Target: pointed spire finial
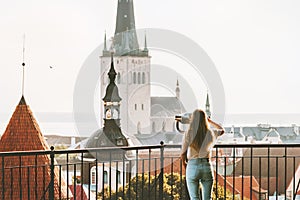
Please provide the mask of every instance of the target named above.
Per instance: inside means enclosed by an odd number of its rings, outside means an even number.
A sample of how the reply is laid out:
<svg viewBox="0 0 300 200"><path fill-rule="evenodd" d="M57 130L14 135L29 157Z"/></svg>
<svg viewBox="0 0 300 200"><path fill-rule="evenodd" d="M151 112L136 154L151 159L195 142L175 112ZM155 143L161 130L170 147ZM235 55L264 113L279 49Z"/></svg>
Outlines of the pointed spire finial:
<svg viewBox="0 0 300 200"><path fill-rule="evenodd" d="M180 99L180 94L179 81L177 76L176 88L175 93L176 91L176 98L179 99Z"/></svg>
<svg viewBox="0 0 300 200"><path fill-rule="evenodd" d="M211 116L210 106L209 99L209 94L207 89L207 95L205 107L207 109L205 110L208 117L210 118Z"/></svg>
<svg viewBox="0 0 300 200"><path fill-rule="evenodd" d="M106 31L105 31L104 44L104 51L107 51L107 44Z"/></svg>
<svg viewBox="0 0 300 200"><path fill-rule="evenodd" d="M24 91L25 77L25 33L23 36L23 57L22 68L23 72L22 81L22 96L24 96Z"/></svg>
<svg viewBox="0 0 300 200"><path fill-rule="evenodd" d="M111 52L111 67L108 74L109 75L110 83L114 83L115 79L117 74L114 67L114 57L113 59L114 52Z"/></svg>
<svg viewBox="0 0 300 200"><path fill-rule="evenodd" d="M146 30L145 32L145 36L144 47L144 51L148 52L147 43L147 39Z"/></svg>
<svg viewBox="0 0 300 200"><path fill-rule="evenodd" d="M210 105L209 100L209 98L208 89L207 92L206 105L210 106L208 105Z"/></svg>

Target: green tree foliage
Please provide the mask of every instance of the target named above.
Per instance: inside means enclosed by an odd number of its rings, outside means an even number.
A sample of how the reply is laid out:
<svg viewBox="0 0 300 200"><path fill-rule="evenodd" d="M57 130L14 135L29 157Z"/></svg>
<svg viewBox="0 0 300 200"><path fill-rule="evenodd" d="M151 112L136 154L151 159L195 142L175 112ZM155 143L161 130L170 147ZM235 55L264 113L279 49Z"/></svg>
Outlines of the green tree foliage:
<svg viewBox="0 0 300 200"><path fill-rule="evenodd" d="M104 190L104 194L100 193L98 195L99 199L109 199L109 193L111 192L111 199L116 200L139 199L148 200L159 199L159 175L155 176L148 176L148 174L139 174L132 178L125 186L123 192L123 187L120 187L117 192L113 191L109 191L110 190L107 186ZM186 186L185 176L180 177L180 174L176 173L171 174L164 174L163 179L164 184L163 185L163 200L172 200L170 199L176 200L189 199L187 191ZM213 199L224 200L233 200L232 195L229 191L226 191L226 199L224 196L225 192L223 187L218 186L218 198L216 198L216 186L214 183L213 192ZM233 199L238 199L237 197Z"/></svg>

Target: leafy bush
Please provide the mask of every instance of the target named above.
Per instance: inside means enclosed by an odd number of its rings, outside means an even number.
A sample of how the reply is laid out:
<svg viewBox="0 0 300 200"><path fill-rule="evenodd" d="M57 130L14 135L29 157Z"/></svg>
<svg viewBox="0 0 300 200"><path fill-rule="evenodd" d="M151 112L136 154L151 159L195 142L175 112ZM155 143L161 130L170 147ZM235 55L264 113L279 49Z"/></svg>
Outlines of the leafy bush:
<svg viewBox="0 0 300 200"><path fill-rule="evenodd" d="M111 190L111 199L116 200L139 199L148 200L159 199L159 175L155 176L150 175L150 179L148 174L139 174L131 179L124 188L124 192L122 187L120 187L117 192ZM189 199L186 187L185 175L184 177L183 175L181 180L180 175L181 174L175 173L171 174L164 174L163 179L164 184L163 185L163 200L169 200L173 199L176 200L185 199ZM228 191L226 191L226 199L224 197L224 192L225 192L223 187L218 186L218 199L221 200L232 200L232 194ZM107 186L104 190L104 199L109 199L109 194L110 190ZM212 198L217 200L216 195L216 186L214 183L213 189L213 193ZM98 194L99 199L103 199L102 193Z"/></svg>

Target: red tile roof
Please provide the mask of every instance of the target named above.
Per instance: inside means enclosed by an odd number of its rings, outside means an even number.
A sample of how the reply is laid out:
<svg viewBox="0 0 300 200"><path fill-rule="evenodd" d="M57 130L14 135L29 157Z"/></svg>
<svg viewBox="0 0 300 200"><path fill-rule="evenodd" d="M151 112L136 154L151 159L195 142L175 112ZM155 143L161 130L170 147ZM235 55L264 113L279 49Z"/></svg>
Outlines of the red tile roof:
<svg viewBox="0 0 300 200"><path fill-rule="evenodd" d="M74 185L70 185L69 187L73 195L74 196L69 199L72 200L88 200L88 191L85 190L83 186L79 185L76 185L76 194L75 196L74 191L75 186ZM94 199L95 198L94 196L96 195L91 195L92 198L90 199ZM76 196L76 199L75 197Z"/></svg>
<svg viewBox="0 0 300 200"><path fill-rule="evenodd" d="M234 188L231 181L230 183L230 178L232 177L226 177L226 181L225 179L222 175L218 174L217 175L215 171L214 172L214 177L216 177L218 178L215 178L215 182L217 179L217 185L223 188L224 188L225 183L223 182L226 182L226 191L228 191L232 194L234 193L235 197L237 195L241 195L241 193L239 189L235 186Z"/></svg>
<svg viewBox="0 0 300 200"><path fill-rule="evenodd" d="M249 176L252 174L258 181L261 177L261 184L263 188L267 188L267 182L268 176L270 180L270 194L274 193L276 189L276 183L278 183L278 189L277 193L280 194L284 193L287 188L284 186L288 186L294 176L293 170L286 170L287 173L285 177L285 169L292 169L300 164L300 160L299 156L300 148L297 147L293 148L289 148L279 147L277 148L269 148L269 154L270 158L268 161L268 148L253 148L252 166L251 163L251 153L250 148L246 150L243 156L244 158L244 162L238 162L235 171L236 176L244 175L245 176ZM284 155L286 150L287 156Z"/></svg>
<svg viewBox="0 0 300 200"><path fill-rule="evenodd" d="M297 194L300 194L300 185L297 184L300 184L300 164L299 164L295 171L294 177L293 177L288 186L287 191L290 191L297 190ZM298 185L298 189L297 187Z"/></svg>
<svg viewBox="0 0 300 200"><path fill-rule="evenodd" d="M47 188L50 182L50 158L46 155L40 155L36 156L13 156L0 158L0 198L4 195L5 199L40 199L45 195L48 199L49 191ZM6 129L0 140L0 152L18 151L49 150L49 148L40 130L39 126L32 113L29 106L26 103L24 97L22 97L12 116ZM66 198L66 185L62 179L61 193L59 190L59 180L58 169L55 167L55 186L54 190L55 194L55 198L59 198L59 195ZM2 167L4 167L4 172L2 171ZM1 163L3 159L5 163Z"/></svg>
<svg viewBox="0 0 300 200"><path fill-rule="evenodd" d="M251 178L250 176L246 176L242 177L241 176L237 177L227 177L227 181L233 185L233 181L235 181L234 185L237 190L241 192L239 193L244 196L246 198L250 199L251 193L250 182L251 184ZM252 177L252 190L256 190L259 191L259 185L255 177ZM252 191L252 200L257 200L257 198L254 192L255 191ZM265 192L265 190L261 188L260 192Z"/></svg>

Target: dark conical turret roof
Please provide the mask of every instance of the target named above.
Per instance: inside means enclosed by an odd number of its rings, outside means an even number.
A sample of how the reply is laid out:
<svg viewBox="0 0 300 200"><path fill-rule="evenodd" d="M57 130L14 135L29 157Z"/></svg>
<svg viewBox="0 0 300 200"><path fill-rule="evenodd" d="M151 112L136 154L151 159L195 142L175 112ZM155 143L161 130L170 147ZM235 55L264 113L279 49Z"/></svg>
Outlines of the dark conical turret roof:
<svg viewBox="0 0 300 200"><path fill-rule="evenodd" d="M106 93L104 99L103 97L103 101L108 102L120 102L122 100L120 96L119 95L119 91L117 85L115 83L115 79L117 74L114 68L113 53L111 56L111 67L108 74L110 81L110 82L106 89Z"/></svg>

